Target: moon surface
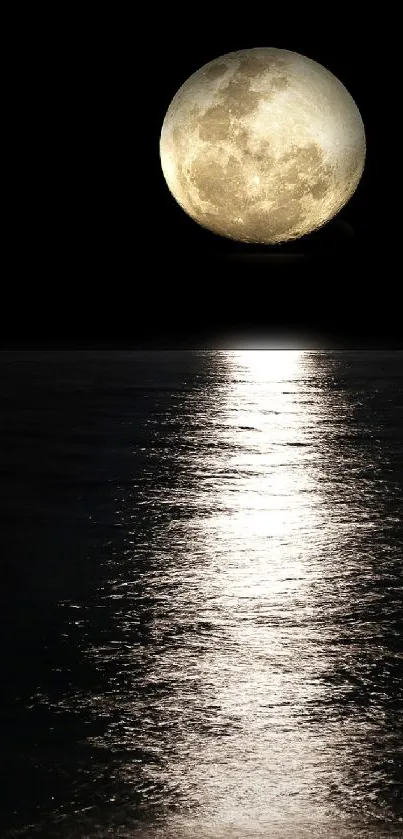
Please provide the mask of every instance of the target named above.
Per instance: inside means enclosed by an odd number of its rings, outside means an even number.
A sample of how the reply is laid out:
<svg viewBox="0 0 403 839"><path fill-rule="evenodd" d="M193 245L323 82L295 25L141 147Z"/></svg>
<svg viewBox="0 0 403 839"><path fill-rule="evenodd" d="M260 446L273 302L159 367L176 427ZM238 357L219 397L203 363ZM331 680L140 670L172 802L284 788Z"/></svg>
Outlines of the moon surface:
<svg viewBox="0 0 403 839"><path fill-rule="evenodd" d="M366 148L364 125L359 111L349 92L333 74L315 61L291 51L273 48L256 48L232 52L211 61L189 77L175 95L167 111L161 130L160 155L162 170L170 192L186 213L199 224L217 234L239 241L271 244L296 239L324 225L346 204L356 189L364 169Z"/></svg>

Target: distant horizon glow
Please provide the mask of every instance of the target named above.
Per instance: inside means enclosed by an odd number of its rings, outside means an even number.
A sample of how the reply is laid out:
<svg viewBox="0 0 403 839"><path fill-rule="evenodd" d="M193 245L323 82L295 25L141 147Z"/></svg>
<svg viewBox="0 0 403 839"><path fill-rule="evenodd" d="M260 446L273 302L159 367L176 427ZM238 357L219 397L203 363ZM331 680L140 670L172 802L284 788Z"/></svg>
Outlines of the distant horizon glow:
<svg viewBox="0 0 403 839"><path fill-rule="evenodd" d="M269 333L256 331L254 335L240 332L231 335L227 334L217 341L214 349L254 351L258 350L283 351L288 351L322 349L332 349L334 342L330 342L325 336L313 335L309 335L305 333L292 333L289 331Z"/></svg>

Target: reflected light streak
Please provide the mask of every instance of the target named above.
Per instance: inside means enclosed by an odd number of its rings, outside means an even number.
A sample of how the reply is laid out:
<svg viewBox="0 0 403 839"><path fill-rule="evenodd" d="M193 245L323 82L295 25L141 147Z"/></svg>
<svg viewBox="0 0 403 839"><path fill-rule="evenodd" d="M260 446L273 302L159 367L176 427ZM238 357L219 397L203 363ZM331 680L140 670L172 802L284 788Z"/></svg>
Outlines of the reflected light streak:
<svg viewBox="0 0 403 839"><path fill-rule="evenodd" d="M312 361L305 351L236 351L228 353L230 386L222 392L221 409L212 417L210 432L218 444L203 468L198 487L200 508L212 512L187 523L182 537L191 546L197 565L185 573L190 591L197 587L198 619L220 628L220 642L206 646L196 662L200 688L192 700L196 709L215 703L221 718L231 720L232 736L204 740L202 751L189 767L189 779L201 802L195 822L199 831L219 835L225 824L266 830L285 817L297 822L302 801L316 784L319 788L318 769L326 758L321 752L314 733L296 721L320 692L319 679L328 659L318 643L318 633L313 618L312 588L321 572L315 557L315 535L319 522L320 490L310 469L311 450L308 446L312 417L305 409L304 375ZM262 794L267 799L262 812ZM271 821L260 824L262 817ZM318 802L317 813L323 812Z"/></svg>
<svg viewBox="0 0 403 839"><path fill-rule="evenodd" d="M250 377L254 377L258 382L268 381L272 382L276 380L281 381L287 380L290 375L295 376L298 372L305 353L301 350L274 349L268 350L248 349L250 350L236 350L228 354L234 364L248 371Z"/></svg>
<svg viewBox="0 0 403 839"><path fill-rule="evenodd" d="M304 365L304 351L244 351L231 354L234 371L231 388L223 411L227 427L225 444L232 453L227 462L227 477L223 475L222 490L222 504L232 512L232 527L244 536L288 538L314 524L312 510L312 494L318 492L307 468L311 456L308 448L310 425L301 402L300 381Z"/></svg>

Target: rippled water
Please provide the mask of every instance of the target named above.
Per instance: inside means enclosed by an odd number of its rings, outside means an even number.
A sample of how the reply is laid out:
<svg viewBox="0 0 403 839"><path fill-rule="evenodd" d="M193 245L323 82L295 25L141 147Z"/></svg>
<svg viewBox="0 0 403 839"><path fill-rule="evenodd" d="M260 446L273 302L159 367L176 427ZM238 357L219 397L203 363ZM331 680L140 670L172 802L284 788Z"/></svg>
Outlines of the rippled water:
<svg viewBox="0 0 403 839"><path fill-rule="evenodd" d="M3 835L9 837L131 837L181 839L382 837L403 835L402 744L403 678L403 352L243 351L206 352L4 353L0 359L2 383L2 494L5 571L2 598L3 648Z"/></svg>

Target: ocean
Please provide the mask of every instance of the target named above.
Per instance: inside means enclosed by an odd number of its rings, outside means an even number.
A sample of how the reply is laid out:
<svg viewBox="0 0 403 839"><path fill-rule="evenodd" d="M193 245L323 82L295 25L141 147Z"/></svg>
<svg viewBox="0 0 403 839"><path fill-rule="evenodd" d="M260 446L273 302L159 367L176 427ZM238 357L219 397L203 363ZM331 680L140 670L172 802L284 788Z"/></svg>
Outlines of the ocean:
<svg viewBox="0 0 403 839"><path fill-rule="evenodd" d="M1 656L1 836L67 839L255 839L372 839L403 834L403 351L267 350L222 349L199 351L5 351L0 354L1 397L0 482L2 516Z"/></svg>

